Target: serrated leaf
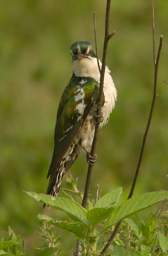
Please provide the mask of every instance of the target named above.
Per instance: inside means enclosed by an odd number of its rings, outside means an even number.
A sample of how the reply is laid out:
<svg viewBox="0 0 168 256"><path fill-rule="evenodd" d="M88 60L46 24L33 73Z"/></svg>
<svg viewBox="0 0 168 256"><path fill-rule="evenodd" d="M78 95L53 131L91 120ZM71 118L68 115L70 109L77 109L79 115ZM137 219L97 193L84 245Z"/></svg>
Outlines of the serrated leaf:
<svg viewBox="0 0 168 256"><path fill-rule="evenodd" d="M96 202L95 207L89 210L88 209L87 217L89 221L92 225L95 225L105 220L110 215L113 208L119 202L122 192L122 188L120 187L118 188L113 190L106 194L102 197Z"/></svg>
<svg viewBox="0 0 168 256"><path fill-rule="evenodd" d="M107 225L108 226L110 226L114 224L120 220L125 218L139 211L141 211L156 204L160 202L168 199L168 191L160 191L158 192L151 192L145 193L139 196L136 196L124 202L118 207L117 207L112 211L111 215L108 220Z"/></svg>
<svg viewBox="0 0 168 256"><path fill-rule="evenodd" d="M79 238L81 239L86 238L88 231L88 226L80 222L76 221L72 222L71 220L71 222L65 221L58 221L53 218L46 215L40 215L42 214L38 215L38 218L43 221L46 221L54 225L55 225L60 228L70 232L74 234Z"/></svg>
<svg viewBox="0 0 168 256"><path fill-rule="evenodd" d="M111 215L112 208L95 208L88 210L87 217L89 221L92 225L95 225L101 222L102 222L109 217L110 213Z"/></svg>
<svg viewBox="0 0 168 256"><path fill-rule="evenodd" d="M74 234L79 238L81 239L82 237L82 239L86 238L88 231L88 226L85 225L80 222L68 222L58 221L60 222L56 222L55 225Z"/></svg>
<svg viewBox="0 0 168 256"><path fill-rule="evenodd" d="M110 191L110 192L106 194L97 201L95 205L95 208L111 208L111 207L116 205L119 201L121 197L121 195L123 191L122 187L121 187L114 189Z"/></svg>
<svg viewBox="0 0 168 256"><path fill-rule="evenodd" d="M161 249L164 253L168 252L168 238L162 233L160 231L158 235L159 243Z"/></svg>
<svg viewBox="0 0 168 256"><path fill-rule="evenodd" d="M56 197L40 193L39 194L34 192L26 192L29 196L35 199L36 201L45 203L45 204L60 210L66 213L67 215L73 219L80 221L85 224L88 224L87 216L86 214L87 212L85 208L84 208L78 203L71 198L69 197L60 197L62 196Z"/></svg>

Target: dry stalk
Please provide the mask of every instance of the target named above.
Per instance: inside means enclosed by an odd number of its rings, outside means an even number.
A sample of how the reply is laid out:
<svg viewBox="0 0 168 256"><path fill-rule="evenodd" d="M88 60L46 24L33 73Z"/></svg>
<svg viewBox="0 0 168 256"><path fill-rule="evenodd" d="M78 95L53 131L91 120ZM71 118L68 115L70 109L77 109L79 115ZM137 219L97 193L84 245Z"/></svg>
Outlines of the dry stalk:
<svg viewBox="0 0 168 256"><path fill-rule="evenodd" d="M151 125L152 120L155 107L158 79L158 75L160 59L163 42L163 35L160 35L159 45L157 51L156 53L156 51L155 34L156 36L155 23L155 11L154 4L153 0L152 1L152 31L153 59L153 86L153 90L151 104L147 122L142 140L141 146L140 147L140 151L136 167L135 172L132 183L128 198L129 199L133 196L139 175L142 162L144 154L144 152ZM103 256L110 246L114 239L117 233L122 222L122 220L120 220L116 225L113 230L110 236L102 250L99 255L99 256Z"/></svg>
<svg viewBox="0 0 168 256"><path fill-rule="evenodd" d="M100 69L99 60L98 62L98 66L100 73L100 80L99 93L97 103L97 110L96 121L94 137L91 150L90 155L94 158L96 154L96 149L98 134L99 127L101 116L101 110L103 99L103 91L104 81L106 62L107 50L109 41L114 34L115 33L109 33L110 10L111 6L111 0L107 0L106 5L105 24L105 31L103 47L102 65ZM88 163L88 167L83 197L82 204L83 207L87 207L88 197L90 186L92 173L94 165L94 163ZM80 243L81 242L77 241L76 248L74 255L75 256L80 256ZM98 54L97 51L97 43L95 18L94 19L94 32L96 48L96 54ZM98 57L97 55L97 59L98 61Z"/></svg>

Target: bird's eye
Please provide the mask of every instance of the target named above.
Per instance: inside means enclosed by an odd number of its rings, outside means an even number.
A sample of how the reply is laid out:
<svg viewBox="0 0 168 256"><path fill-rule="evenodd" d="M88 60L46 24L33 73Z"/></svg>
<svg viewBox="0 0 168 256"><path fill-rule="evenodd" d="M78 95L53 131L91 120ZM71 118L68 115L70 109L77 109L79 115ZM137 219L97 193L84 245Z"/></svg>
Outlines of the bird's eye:
<svg viewBox="0 0 168 256"><path fill-rule="evenodd" d="M81 53L81 48L80 50L79 44L75 49L74 47L73 54L76 55L77 55Z"/></svg>
<svg viewBox="0 0 168 256"><path fill-rule="evenodd" d="M76 55L78 54L78 49L77 48L73 50L73 54Z"/></svg>
<svg viewBox="0 0 168 256"><path fill-rule="evenodd" d="M84 54L87 55L89 54L88 47L86 50L85 48Z"/></svg>
<svg viewBox="0 0 168 256"><path fill-rule="evenodd" d="M88 53L87 54L87 49L85 47L84 50L83 48L81 52L83 55L87 55Z"/></svg>

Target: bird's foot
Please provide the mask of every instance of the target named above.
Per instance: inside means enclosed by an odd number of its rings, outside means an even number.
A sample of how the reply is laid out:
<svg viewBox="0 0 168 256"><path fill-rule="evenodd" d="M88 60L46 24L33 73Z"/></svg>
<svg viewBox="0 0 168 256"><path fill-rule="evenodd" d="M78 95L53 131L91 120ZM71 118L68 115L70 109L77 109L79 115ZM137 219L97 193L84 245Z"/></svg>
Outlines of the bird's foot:
<svg viewBox="0 0 168 256"><path fill-rule="evenodd" d="M95 164L97 157L96 153L95 155L91 155L90 153L87 153L87 160L88 164L93 165Z"/></svg>
<svg viewBox="0 0 168 256"><path fill-rule="evenodd" d="M98 125L103 122L103 117L102 113L98 114L96 112L95 119L95 120Z"/></svg>

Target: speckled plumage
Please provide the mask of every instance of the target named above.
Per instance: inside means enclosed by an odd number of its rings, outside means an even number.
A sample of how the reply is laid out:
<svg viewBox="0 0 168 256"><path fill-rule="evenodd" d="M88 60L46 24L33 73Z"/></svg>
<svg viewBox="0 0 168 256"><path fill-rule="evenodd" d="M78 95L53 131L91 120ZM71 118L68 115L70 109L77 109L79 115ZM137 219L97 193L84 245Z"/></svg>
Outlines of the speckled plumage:
<svg viewBox="0 0 168 256"><path fill-rule="evenodd" d="M55 142L52 160L48 171L49 183L47 193L49 194L56 195L59 191L63 176L65 173L71 166L81 151L85 151L86 153L90 153L95 127L95 118L96 102L98 94L100 75L96 59L92 50L91 45L87 42L78 42L73 44L71 48L73 52L73 75L61 98L58 110L55 132ZM103 94L104 92L104 103L101 110L101 127L107 122L111 112L115 105L117 94L109 69L106 67L105 73Z"/></svg>

